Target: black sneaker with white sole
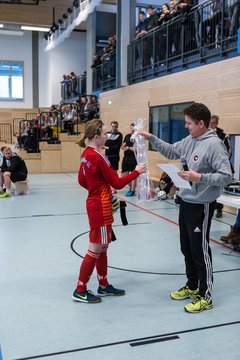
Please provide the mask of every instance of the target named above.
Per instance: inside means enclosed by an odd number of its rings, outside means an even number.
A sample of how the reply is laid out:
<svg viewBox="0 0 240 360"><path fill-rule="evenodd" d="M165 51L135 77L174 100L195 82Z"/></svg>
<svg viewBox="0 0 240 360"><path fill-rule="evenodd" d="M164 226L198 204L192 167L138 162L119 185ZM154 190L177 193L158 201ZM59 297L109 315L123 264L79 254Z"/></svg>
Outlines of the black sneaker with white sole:
<svg viewBox="0 0 240 360"><path fill-rule="evenodd" d="M98 303L102 301L100 297L95 295L90 291L88 290L85 291L80 293L75 290L72 296L73 300L80 302L87 303Z"/></svg>
<svg viewBox="0 0 240 360"><path fill-rule="evenodd" d="M120 296L125 295L125 290L115 288L111 285L109 285L106 287L99 286L97 292L98 295L102 297L103 296Z"/></svg>

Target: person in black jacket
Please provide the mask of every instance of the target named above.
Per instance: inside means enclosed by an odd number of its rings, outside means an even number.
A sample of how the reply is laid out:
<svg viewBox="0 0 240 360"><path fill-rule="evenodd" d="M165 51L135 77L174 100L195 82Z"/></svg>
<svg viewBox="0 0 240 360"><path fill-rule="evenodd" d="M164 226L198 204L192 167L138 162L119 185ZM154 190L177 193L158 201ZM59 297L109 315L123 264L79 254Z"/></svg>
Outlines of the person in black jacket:
<svg viewBox="0 0 240 360"><path fill-rule="evenodd" d="M153 54L153 50L154 48L153 44L154 40L156 41L152 33L151 35L144 37L143 41L144 51L144 67L152 65L151 64L151 59L154 63L155 61L155 54ZM147 8L148 18L146 19L147 31L148 32L152 30L158 26L158 21L159 17L157 13L155 12L154 12L153 8L150 4Z"/></svg>
<svg viewBox="0 0 240 360"><path fill-rule="evenodd" d="M218 115L212 115L210 120L209 127L214 130L215 130L218 136L223 142L226 147L228 154L230 160L232 153L232 149L231 144L229 138L224 132L224 130L218 127L219 117ZM215 208L216 210L216 216L217 218L221 218L223 215L222 211L223 207L223 204L216 202ZM234 173L234 170L232 165L231 162L230 162L232 173Z"/></svg>
<svg viewBox="0 0 240 360"><path fill-rule="evenodd" d="M1 166L0 179L0 190L1 192L3 188L3 184L5 184L6 189L6 193L11 193L11 182L23 181L26 180L28 172L26 165L23 159L16 154L12 152L11 148L7 147L3 149L3 162Z"/></svg>
<svg viewBox="0 0 240 360"><path fill-rule="evenodd" d="M107 132L107 140L104 147L107 158L108 158L111 165L117 173L119 164L120 157L119 155L123 137L122 138L122 134L118 131L118 122L116 121L112 121L111 124L111 130Z"/></svg>

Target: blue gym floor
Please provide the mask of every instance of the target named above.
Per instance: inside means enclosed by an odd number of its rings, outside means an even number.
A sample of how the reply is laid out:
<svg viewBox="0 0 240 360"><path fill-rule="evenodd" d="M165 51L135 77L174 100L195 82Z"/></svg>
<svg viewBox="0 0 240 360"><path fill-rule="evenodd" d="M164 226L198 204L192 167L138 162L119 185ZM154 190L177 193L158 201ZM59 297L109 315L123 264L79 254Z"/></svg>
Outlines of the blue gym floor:
<svg viewBox="0 0 240 360"><path fill-rule="evenodd" d="M125 198L126 188L118 192L117 196L128 200L127 213L129 225L122 227L119 213L115 214L114 231L118 239L109 246L109 280L115 286L126 290L126 297L107 297L99 304L86 304L74 302L71 297L76 285L80 264L88 246L88 222L85 207L86 191L79 187L76 174L42 174L29 176L29 195L0 199L0 340L3 360L43 359L56 360L92 359L107 360L167 360L171 359L184 360L200 359L221 360L238 360L240 356L239 342L240 320L239 302L240 290L239 274L240 270L240 254L233 251L230 246L225 246L219 241L220 235L228 233L230 224L234 224L235 216L225 212L222 219L213 218L211 232L214 272L213 309L197 314L186 313L182 307L190 300L174 301L170 299L169 293L183 286L186 280L183 258L179 250L178 207L173 200L141 202L137 202L136 197ZM89 283L89 289L96 291L98 285L95 272Z"/></svg>

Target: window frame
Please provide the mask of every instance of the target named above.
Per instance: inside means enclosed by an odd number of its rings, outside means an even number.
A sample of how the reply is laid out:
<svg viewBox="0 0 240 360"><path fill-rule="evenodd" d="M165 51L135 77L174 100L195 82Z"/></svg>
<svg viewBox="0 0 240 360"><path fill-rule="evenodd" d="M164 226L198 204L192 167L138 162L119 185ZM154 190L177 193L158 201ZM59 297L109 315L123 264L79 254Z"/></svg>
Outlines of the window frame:
<svg viewBox="0 0 240 360"><path fill-rule="evenodd" d="M8 64L10 67L10 73L8 81L8 86L9 96L7 97L1 97L0 95L0 102L7 101L25 102L24 101L24 61L18 60L1 60L0 58L0 64L3 65L7 66ZM13 66L16 66L16 64L21 65L22 70L21 74L22 82L22 96L21 98L13 97L13 75L14 77L13 70ZM1 69L0 71L0 78L1 76Z"/></svg>
<svg viewBox="0 0 240 360"><path fill-rule="evenodd" d="M171 144L175 143L174 142L182 140L187 134L186 133L183 137L173 141L173 134L174 136L173 129L173 119L171 119L171 110L172 112L174 106L181 106L184 108L194 103L194 101L189 101L177 103L163 104L159 105L149 106L149 132L158 137L159 137L160 128L159 124L163 124L166 123L167 127L166 131L167 137L163 138L163 140ZM152 116L152 109L156 109L157 108L167 108L167 121L161 121L155 122L153 121ZM158 124L157 129L157 135L155 130L154 132L153 130L153 126L154 122L156 124L157 123ZM150 143L149 145L149 150L152 151L156 151L156 150ZM184 114L183 116L183 120L179 119L179 121L185 120L184 119Z"/></svg>

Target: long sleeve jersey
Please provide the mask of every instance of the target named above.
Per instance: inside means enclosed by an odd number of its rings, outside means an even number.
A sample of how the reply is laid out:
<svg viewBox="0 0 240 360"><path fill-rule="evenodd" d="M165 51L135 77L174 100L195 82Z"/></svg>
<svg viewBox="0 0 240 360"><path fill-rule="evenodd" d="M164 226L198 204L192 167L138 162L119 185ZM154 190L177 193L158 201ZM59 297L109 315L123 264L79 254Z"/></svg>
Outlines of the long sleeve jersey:
<svg viewBox="0 0 240 360"><path fill-rule="evenodd" d="M171 144L165 142L152 135L149 140L152 145L164 156L169 159L186 159L188 166L188 168L202 174L202 179L198 182L193 182L191 189L186 189L180 188L179 195L184 201L192 203L209 203L215 201L220 195L223 187L232 181L232 175L228 155L225 147L222 141L218 137L215 131L210 130L198 137L193 137L190 135L178 142Z"/></svg>
<svg viewBox="0 0 240 360"><path fill-rule="evenodd" d="M121 178L118 177L105 155L101 153L93 147L88 146L84 151L81 157L81 163L78 175L78 181L81 186L88 190L88 196L86 204L90 227L92 229L100 227L104 225L109 225L113 223L112 204L112 193L111 186L115 189L120 189L139 176L139 172L135 170L130 174Z"/></svg>

